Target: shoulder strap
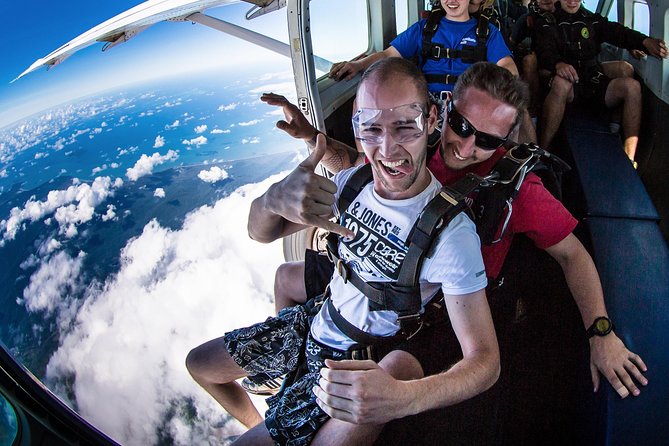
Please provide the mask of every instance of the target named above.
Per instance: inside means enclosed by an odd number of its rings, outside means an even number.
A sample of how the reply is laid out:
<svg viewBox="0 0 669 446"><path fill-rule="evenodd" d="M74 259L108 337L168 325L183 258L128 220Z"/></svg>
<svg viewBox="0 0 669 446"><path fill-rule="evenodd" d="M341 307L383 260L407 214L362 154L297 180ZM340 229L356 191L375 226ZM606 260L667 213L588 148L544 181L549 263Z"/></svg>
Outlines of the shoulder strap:
<svg viewBox="0 0 669 446"><path fill-rule="evenodd" d="M354 172L345 183L340 194L337 204L340 215L344 213L348 207L355 199L365 186L370 183L373 179L371 164L367 163Z"/></svg>
<svg viewBox="0 0 669 446"><path fill-rule="evenodd" d="M559 179L562 173L571 168L559 158L533 144L522 144L512 148L495 164L478 194L474 203L476 228L482 244L490 245L499 241L494 239L506 211L506 215L500 236L504 233L512 212L512 204L527 174L531 171L541 172L541 177L551 178L555 182L549 189L557 198L559 193Z"/></svg>
<svg viewBox="0 0 669 446"><path fill-rule="evenodd" d="M422 56L420 66L422 67L430 57L431 52L432 40L438 29L441 19L445 16L445 12L440 5L437 7L433 7L427 19L422 31Z"/></svg>
<svg viewBox="0 0 669 446"><path fill-rule="evenodd" d="M397 284L401 286L418 286L420 270L425 257L430 253L437 235L446 227L454 217L467 208L465 198L476 189L483 179L473 174L469 174L451 186L444 186L440 192L427 205L423 210L414 225L407 239L409 248L400 268Z"/></svg>

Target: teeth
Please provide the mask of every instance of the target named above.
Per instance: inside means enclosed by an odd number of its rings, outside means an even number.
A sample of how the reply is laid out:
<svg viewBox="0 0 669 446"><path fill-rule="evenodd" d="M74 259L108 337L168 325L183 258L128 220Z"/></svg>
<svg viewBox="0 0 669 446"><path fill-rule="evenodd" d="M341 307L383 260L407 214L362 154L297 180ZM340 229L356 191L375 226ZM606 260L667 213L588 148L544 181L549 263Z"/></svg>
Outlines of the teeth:
<svg viewBox="0 0 669 446"><path fill-rule="evenodd" d="M452 151L453 154L458 160L463 161L467 159L461 156L457 153L455 148L453 148Z"/></svg>
<svg viewBox="0 0 669 446"><path fill-rule="evenodd" d="M384 165L384 166L389 168L393 168L397 167L405 162L404 160L392 162L390 161L383 161L382 159L381 164Z"/></svg>

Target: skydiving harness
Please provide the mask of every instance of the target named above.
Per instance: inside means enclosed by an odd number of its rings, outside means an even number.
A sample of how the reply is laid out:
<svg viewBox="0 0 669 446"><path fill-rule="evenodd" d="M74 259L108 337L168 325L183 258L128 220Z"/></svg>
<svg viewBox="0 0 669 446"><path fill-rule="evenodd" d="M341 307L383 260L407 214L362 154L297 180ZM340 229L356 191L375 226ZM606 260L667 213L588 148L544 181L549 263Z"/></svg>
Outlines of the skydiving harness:
<svg viewBox="0 0 669 446"><path fill-rule="evenodd" d="M504 202L507 212L498 241L506 230L513 210L512 203L528 173L540 164L542 158L567 167L563 161L533 144L523 144L511 148L495 165L489 174L484 177L469 173L452 186L443 186L440 192L422 210L407 238L408 250L399 268L398 279L394 282L365 282L338 254L339 237L333 232L328 235L327 251L330 259L335 265L335 271L346 281L350 282L368 298L370 311L387 310L396 312L400 328L395 336L375 336L361 330L346 320L339 312L329 298L325 302L328 313L339 330L358 344L352 349L370 352L370 346L383 346L412 338L424 327L443 319L441 291L427 304L423 313L419 281L420 270L426 256L430 257L434 242L439 234L458 213L469 208L465 199L478 188L494 189L498 186L504 187L508 196ZM364 187L373 180L371 166L367 164L352 174L342 189L337 205L341 216Z"/></svg>
<svg viewBox="0 0 669 446"><path fill-rule="evenodd" d="M423 38L420 68L423 72L423 67L429 59L435 60L446 59L461 59L464 63L471 64L481 61L487 61L487 42L490 31L488 26L494 13L493 8L488 8L482 11L479 16L476 31L477 45L463 45L462 49L448 48L441 44L432 42L433 39L440 25L441 19L445 17L445 11L440 5L437 7L433 7L427 19L422 31ZM433 83L454 84L459 76L451 74L424 74L428 83Z"/></svg>

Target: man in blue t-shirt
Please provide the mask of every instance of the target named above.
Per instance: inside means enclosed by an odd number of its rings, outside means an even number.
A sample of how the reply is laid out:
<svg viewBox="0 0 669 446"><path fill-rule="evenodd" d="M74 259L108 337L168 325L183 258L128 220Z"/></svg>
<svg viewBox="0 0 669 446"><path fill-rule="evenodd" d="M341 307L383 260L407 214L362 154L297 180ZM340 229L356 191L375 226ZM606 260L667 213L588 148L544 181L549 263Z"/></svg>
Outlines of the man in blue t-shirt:
<svg viewBox="0 0 669 446"><path fill-rule="evenodd" d="M438 94L444 91L451 91L458 75L464 72L475 61L470 58L479 44L476 32L478 21L470 17L468 9L469 0L441 0L441 7L445 13L431 40L434 46L430 49L431 57L426 57L423 51L424 42L424 30L427 19L420 20L395 38L389 47L382 52L374 53L361 59L333 64L329 76L337 80L353 78L356 74L363 71L375 61L387 57L402 57L408 59L416 58L421 69L428 79L430 92ZM488 36L486 40L486 51L481 61L489 61L507 69L515 75L518 75L518 70L499 30L493 24L488 24ZM457 52L464 57L443 57L447 49ZM437 78L444 75L450 75L449 79ZM442 49L435 49L436 45Z"/></svg>

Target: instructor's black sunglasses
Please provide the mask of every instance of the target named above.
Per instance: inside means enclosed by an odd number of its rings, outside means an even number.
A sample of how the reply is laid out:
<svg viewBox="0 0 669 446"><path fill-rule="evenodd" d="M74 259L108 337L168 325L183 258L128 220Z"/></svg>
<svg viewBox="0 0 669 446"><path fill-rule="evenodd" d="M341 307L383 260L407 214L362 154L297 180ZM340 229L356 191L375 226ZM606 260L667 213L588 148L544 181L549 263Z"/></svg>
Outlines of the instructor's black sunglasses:
<svg viewBox="0 0 669 446"><path fill-rule="evenodd" d="M475 145L484 150L495 150L504 145L507 141L511 131L503 138L479 131L463 116L456 109L453 100L449 100L447 107L447 122L449 126L454 132L457 135L462 138L467 138L475 134Z"/></svg>

